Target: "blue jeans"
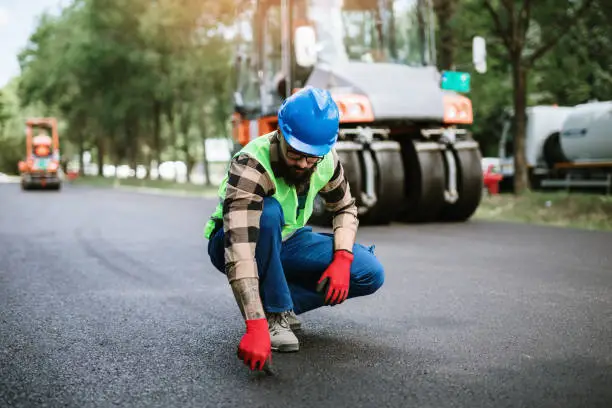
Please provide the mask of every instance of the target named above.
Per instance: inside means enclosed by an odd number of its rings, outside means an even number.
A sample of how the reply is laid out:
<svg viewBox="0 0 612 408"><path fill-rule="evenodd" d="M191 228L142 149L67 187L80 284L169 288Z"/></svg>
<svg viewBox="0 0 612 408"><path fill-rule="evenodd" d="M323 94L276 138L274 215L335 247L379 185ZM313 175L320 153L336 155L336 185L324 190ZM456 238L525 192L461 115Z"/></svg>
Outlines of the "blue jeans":
<svg viewBox="0 0 612 408"><path fill-rule="evenodd" d="M290 238L283 243L281 233L284 218L282 208L275 198L264 198L264 206L260 221L260 231L255 254L259 277L261 299L266 312L280 312L293 309L295 313L300 314L324 306L324 294L316 292L317 282L333 258L333 234L313 233L311 227L301 228ZM356 243L353 247L354 260L350 272L350 282L348 298L352 298L372 294L381 287L384 281L384 269L373 253L373 249ZM214 266L225 274L224 241L224 232L222 226L212 235L208 245L208 252Z"/></svg>

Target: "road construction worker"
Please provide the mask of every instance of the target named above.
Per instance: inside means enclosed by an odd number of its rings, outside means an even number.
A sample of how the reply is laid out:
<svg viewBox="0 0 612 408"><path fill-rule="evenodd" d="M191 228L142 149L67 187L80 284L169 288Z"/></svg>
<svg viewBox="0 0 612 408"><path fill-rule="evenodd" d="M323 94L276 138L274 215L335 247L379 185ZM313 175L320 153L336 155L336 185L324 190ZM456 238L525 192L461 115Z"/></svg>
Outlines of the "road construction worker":
<svg viewBox="0 0 612 408"><path fill-rule="evenodd" d="M204 236L208 239L208 253L215 268L226 274L246 324L246 332L238 345L238 357L253 370L262 370L272 351L290 352L299 350L299 341L294 333L302 326L296 315L327 305L338 305L347 299L373 294L384 282L384 269L373 253L373 248L354 243L358 226L357 209L341 164L334 149L339 129L339 110L328 91L309 87L288 97L279 108L277 130L254 139L232 157L227 175L219 187L220 203L206 224ZM323 198L328 209L333 212L333 233L316 233L306 224L313 210L314 199L317 193Z"/></svg>

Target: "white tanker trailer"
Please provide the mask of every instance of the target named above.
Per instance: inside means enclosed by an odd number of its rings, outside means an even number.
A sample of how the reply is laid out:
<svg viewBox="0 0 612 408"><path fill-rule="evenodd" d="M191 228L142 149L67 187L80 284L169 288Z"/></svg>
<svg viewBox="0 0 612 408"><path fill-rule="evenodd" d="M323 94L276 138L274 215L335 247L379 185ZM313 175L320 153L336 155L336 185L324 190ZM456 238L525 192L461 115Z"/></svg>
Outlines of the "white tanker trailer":
<svg viewBox="0 0 612 408"><path fill-rule="evenodd" d="M604 188L607 193L612 192L612 100L603 102L591 102L571 107L539 106L527 108L526 144L526 154L529 176L533 188ZM501 168L506 184L512 180L514 174L512 152L512 136L511 117L506 122L500 145Z"/></svg>
<svg viewBox="0 0 612 408"><path fill-rule="evenodd" d="M560 144L566 160L564 161L575 163L608 163L612 162L612 101L585 104L576 106L566 119L561 130Z"/></svg>

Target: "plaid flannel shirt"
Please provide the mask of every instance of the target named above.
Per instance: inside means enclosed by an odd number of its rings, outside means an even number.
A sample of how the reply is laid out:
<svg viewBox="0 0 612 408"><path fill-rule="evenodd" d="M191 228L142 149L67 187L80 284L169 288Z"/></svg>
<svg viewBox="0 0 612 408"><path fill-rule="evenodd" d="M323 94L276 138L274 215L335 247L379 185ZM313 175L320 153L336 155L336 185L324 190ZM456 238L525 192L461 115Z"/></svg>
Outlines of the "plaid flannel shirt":
<svg viewBox="0 0 612 408"><path fill-rule="evenodd" d="M226 195L223 206L223 225L225 236L225 264L226 273L230 281L238 277L258 277L257 266L255 260L255 250L259 235L259 222L263 207L263 198L275 194L275 187L265 168L253 158L245 154L241 154L230 161ZM327 209L334 212L333 227L334 231L343 228L356 232L358 225L357 209L337 153L333 151L335 169L331 180L319 193L325 201ZM276 176L280 158L279 154L280 144L277 131L270 136L271 141L270 152L271 167ZM302 185L296 186L298 195L308 193L309 181Z"/></svg>

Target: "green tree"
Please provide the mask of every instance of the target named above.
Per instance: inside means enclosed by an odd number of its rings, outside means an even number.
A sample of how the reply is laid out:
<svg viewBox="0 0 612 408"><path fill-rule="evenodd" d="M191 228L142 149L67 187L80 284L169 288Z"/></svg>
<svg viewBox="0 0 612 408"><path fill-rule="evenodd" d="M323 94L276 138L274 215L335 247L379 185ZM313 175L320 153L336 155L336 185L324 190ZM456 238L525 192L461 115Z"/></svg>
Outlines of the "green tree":
<svg viewBox="0 0 612 408"><path fill-rule="evenodd" d="M594 2L581 20L577 22L575 28L560 40L557 46L537 63L534 68L538 77L536 87L541 96L539 103L547 103L571 106L594 99L603 100L609 99L612 94L612 24L612 7L608 1L599 0Z"/></svg>
<svg viewBox="0 0 612 408"><path fill-rule="evenodd" d="M489 15L483 12L481 0L436 0L435 4L438 21L439 37L438 46L438 69L456 69L472 73L470 98L472 102L474 121L470 128L475 138L479 142L481 150L485 156L497 155L499 138L501 129L500 119L506 109L512 102L512 85L509 67L509 61L502 42L493 35L494 26ZM474 69L472 63L472 41L475 36L485 37L487 41L487 72L483 74L477 73ZM443 49L443 44L452 44L452 48ZM452 38L452 41L440 39L443 37ZM440 13L448 13L443 18ZM442 33L446 30L447 34Z"/></svg>
<svg viewBox="0 0 612 408"><path fill-rule="evenodd" d="M437 17L439 34L438 48L439 53L438 67L443 70L449 70L454 68L455 62L455 55L457 51L456 28L456 19L454 18L459 7L460 0L434 0L433 5Z"/></svg>
<svg viewBox="0 0 612 408"><path fill-rule="evenodd" d="M18 92L20 77L15 77L4 88L0 90L2 109L2 115L3 119L0 128L0 171L10 173L16 173L18 169L17 165L19 160L25 159L25 122L28 117L40 116L36 113L45 110L41 103L35 103L28 106L22 107L18 96Z"/></svg>
<svg viewBox="0 0 612 408"><path fill-rule="evenodd" d="M593 2L589 0L561 2L557 0L523 0L519 1L509 0L483 0L483 5L490 15L495 27L495 34L503 43L510 61L512 72L514 119L514 165L515 169L514 190L518 195L529 188L525 151L525 133L528 86L527 81L529 72L537 61L554 48L562 37L584 16Z"/></svg>
<svg viewBox="0 0 612 408"><path fill-rule="evenodd" d="M20 95L24 106L37 101L44 103L46 114L60 115L69 123L66 137L71 145L77 146L80 158L85 149L96 149L100 173L105 158L117 164L128 162L131 166L154 159L158 162L167 157L177 160L181 152L186 163L193 163L199 140L193 138L193 131L205 123L216 124L223 119L217 116L228 113L216 105L217 100L228 100L227 89L219 84L226 82L229 57L221 28L228 22L232 9L230 1L162 0L76 0L57 17L42 16L35 32L19 57L22 69ZM203 138L208 132L199 132Z"/></svg>
<svg viewBox="0 0 612 408"><path fill-rule="evenodd" d="M5 126L8 121L11 117L11 113L9 111L8 102L5 98L4 91L0 91L0 134L2 134Z"/></svg>

